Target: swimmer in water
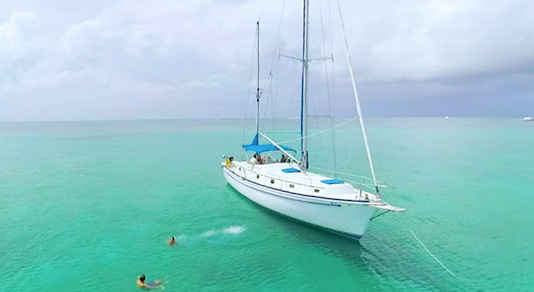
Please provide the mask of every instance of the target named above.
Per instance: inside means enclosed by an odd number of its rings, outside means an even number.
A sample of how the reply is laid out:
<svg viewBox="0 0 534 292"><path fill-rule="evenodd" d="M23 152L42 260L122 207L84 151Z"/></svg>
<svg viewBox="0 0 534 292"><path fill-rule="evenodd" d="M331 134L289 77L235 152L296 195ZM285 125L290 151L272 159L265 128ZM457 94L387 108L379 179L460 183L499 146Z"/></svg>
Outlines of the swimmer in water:
<svg viewBox="0 0 534 292"><path fill-rule="evenodd" d="M141 274L137 280L137 283L136 283L139 288L150 290L160 289L164 289L165 288L161 285L163 281L157 280L147 283L145 282L146 278L144 274L142 274L142 276Z"/></svg>
<svg viewBox="0 0 534 292"><path fill-rule="evenodd" d="M174 236L168 241L168 245L170 246L174 246L178 245L177 241L175 240Z"/></svg>

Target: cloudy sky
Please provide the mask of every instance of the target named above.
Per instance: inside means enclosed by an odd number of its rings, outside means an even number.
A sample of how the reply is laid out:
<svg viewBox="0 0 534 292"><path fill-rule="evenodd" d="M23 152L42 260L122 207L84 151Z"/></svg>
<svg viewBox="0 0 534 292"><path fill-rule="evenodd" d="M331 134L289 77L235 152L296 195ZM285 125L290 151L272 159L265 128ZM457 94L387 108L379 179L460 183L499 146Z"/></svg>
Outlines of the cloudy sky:
<svg viewBox="0 0 534 292"><path fill-rule="evenodd" d="M279 55L298 56L300 51L301 2L297 1L234 0L128 1L97 0L80 2L61 0L39 1L3 1L0 7L0 121L142 119L243 117L250 114L253 100L253 78L255 21L262 19L261 53L263 102L273 115L297 116L299 63ZM515 116L534 115L534 1L445 0L357 1L340 0L364 112L368 116ZM314 61L311 65L311 114L326 114L328 97L336 115L355 115L336 1L312 0L311 57L334 56L334 61Z"/></svg>

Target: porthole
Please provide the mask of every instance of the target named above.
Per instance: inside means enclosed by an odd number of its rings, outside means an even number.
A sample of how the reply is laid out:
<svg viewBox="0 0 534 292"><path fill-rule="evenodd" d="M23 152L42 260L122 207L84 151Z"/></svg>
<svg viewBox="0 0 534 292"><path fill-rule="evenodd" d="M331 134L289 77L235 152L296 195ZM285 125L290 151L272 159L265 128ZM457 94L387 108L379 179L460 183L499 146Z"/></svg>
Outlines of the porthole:
<svg viewBox="0 0 534 292"><path fill-rule="evenodd" d="M319 189L314 189L315 194L316 193L319 193Z"/></svg>
<svg viewBox="0 0 534 292"><path fill-rule="evenodd" d="M256 178L259 179L260 177L261 176L257 175Z"/></svg>
<svg viewBox="0 0 534 292"><path fill-rule="evenodd" d="M294 185L292 184L289 185L290 188L294 188Z"/></svg>
<svg viewBox="0 0 534 292"><path fill-rule="evenodd" d="M271 184L274 184L274 179L271 179Z"/></svg>

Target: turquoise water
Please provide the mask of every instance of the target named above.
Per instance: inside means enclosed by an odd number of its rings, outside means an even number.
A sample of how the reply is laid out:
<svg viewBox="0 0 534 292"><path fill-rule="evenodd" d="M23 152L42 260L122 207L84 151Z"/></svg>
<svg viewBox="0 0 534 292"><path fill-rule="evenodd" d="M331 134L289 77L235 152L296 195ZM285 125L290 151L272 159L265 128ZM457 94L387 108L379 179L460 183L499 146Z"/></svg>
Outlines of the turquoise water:
<svg viewBox="0 0 534 292"><path fill-rule="evenodd" d="M249 202L226 184L220 169L221 155L240 153L239 145L253 136L243 132L243 120L0 123L0 272L3 284L0 291L138 291L134 280L143 272L149 280L167 278L166 291L534 291L534 214L534 124L515 119L369 119L368 132L379 179L387 185L385 196L391 204L408 208L406 213L385 215L374 220L360 242L351 241L277 216ZM331 134L311 138L311 166L342 169L344 173L368 173L357 125L350 124L335 130L335 158L328 146ZM279 140L291 140L295 121L278 122L274 135ZM446 271L415 239L410 229L421 241L455 276ZM179 247L168 247L165 241L172 235L178 239Z"/></svg>

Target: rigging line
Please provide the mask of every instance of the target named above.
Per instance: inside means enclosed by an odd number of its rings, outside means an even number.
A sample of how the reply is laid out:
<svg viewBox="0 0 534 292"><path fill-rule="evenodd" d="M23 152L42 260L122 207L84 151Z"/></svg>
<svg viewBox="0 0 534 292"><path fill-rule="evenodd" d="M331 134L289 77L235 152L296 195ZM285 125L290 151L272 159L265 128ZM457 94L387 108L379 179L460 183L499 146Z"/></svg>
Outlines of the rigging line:
<svg viewBox="0 0 534 292"><path fill-rule="evenodd" d="M279 50L280 42L280 33L284 18L285 10L285 0L284 0L282 4L282 13L281 13L277 29L275 44L273 51L271 62L270 70L272 71L274 62L275 62L275 58L277 61L277 65L279 62L279 58L280 58L279 54L275 53Z"/></svg>
<svg viewBox="0 0 534 292"><path fill-rule="evenodd" d="M269 109L270 104L272 106L271 100L269 99L264 100L266 99L264 99L263 115L262 116L264 119L268 117Z"/></svg>
<svg viewBox="0 0 534 292"><path fill-rule="evenodd" d="M333 28L332 5L330 0L328 0L328 17L329 21L328 23L329 29L330 43L330 47L329 49L332 55L332 61L330 64L330 79L334 81L334 77L336 70L336 64L334 61L334 43L333 39L334 37ZM331 104L333 124L336 122L334 114L336 107L337 102L338 102L336 94L336 89L335 85L330 87L331 93L331 99L329 100ZM337 157L337 151L333 154ZM335 140L335 133L333 133L334 138ZM336 161L337 164L337 158Z"/></svg>
<svg viewBox="0 0 534 292"><path fill-rule="evenodd" d="M386 210L388 211L385 211L381 213L370 218L369 221L371 221L389 212L391 212L391 210Z"/></svg>
<svg viewBox="0 0 534 292"><path fill-rule="evenodd" d="M279 57L278 60L276 64L276 75L275 90L276 90L274 99L278 100L278 94L279 84L278 86L279 80L279 74L280 66ZM274 136L275 138L277 137L275 136Z"/></svg>
<svg viewBox="0 0 534 292"><path fill-rule="evenodd" d="M276 103L276 99L274 98L272 85L273 77L272 72L273 71L269 72L269 99L271 102L271 129L274 129L275 127L274 121L275 115Z"/></svg>
<svg viewBox="0 0 534 292"><path fill-rule="evenodd" d="M372 178L367 177L363 176L356 175L348 173L337 172L338 174L349 177L351 177L368 181L372 182ZM329 173L336 173L335 171L333 171L316 167L310 167L310 169L313 169ZM379 181L381 187L386 187L386 186L382 184L383 183Z"/></svg>
<svg viewBox="0 0 534 292"><path fill-rule="evenodd" d="M300 92L300 84L296 83L298 82L293 82L294 84L293 89L290 94L286 95L287 96L292 97L294 98L289 98L289 106L286 108L289 110L289 114L296 106L294 105L299 101L296 97L295 99L294 96L298 96ZM300 129L299 132L300 134Z"/></svg>
<svg viewBox="0 0 534 292"><path fill-rule="evenodd" d="M341 126L346 124L359 118L359 116L357 116L343 122L336 125L328 129L323 130L309 135L306 135L306 138L308 138L322 134L333 129ZM296 138L294 139L288 140L278 143L280 144L284 144L301 140L301 138Z"/></svg>
<svg viewBox="0 0 534 292"><path fill-rule="evenodd" d="M345 163L342 169L341 168L342 172L347 166L350 160L350 158L352 154L354 147L355 146L351 146L349 154Z"/></svg>
<svg viewBox="0 0 534 292"><path fill-rule="evenodd" d="M330 123L330 127L334 126L333 117L333 113L331 101L330 91L330 87L328 75L328 66L327 62L324 62L325 74L326 83L326 87L328 102L329 117ZM321 28L323 49L323 54L326 55L325 32L323 21L323 12L322 1L319 1L319 7ZM333 147L333 159L334 169L337 169L337 160L335 140L335 131L331 131L331 139Z"/></svg>
<svg viewBox="0 0 534 292"><path fill-rule="evenodd" d="M330 0L328 0L328 12L329 20L328 25L329 23L330 37L330 49L332 53L334 51L333 46L334 48L333 37L333 29L332 22L333 24L332 18L331 5L332 7Z"/></svg>
<svg viewBox="0 0 534 292"><path fill-rule="evenodd" d="M274 131L275 127L274 118L275 113L274 112L277 107L278 92L279 86L278 82L279 80L280 60L280 56L275 53L279 51L280 43L280 36L281 28L283 23L285 12L285 0L283 0L282 5L282 9L278 23L277 31L276 35L275 44L273 50L270 67L269 69L270 83L269 87L271 92L270 95L272 100L273 100L272 104L273 108L272 113L273 117L271 126ZM276 69L275 67L276 73L275 85L275 90L272 90L273 76L273 68L276 63Z"/></svg>
<svg viewBox="0 0 534 292"><path fill-rule="evenodd" d="M331 59L332 61L330 74L331 72L331 76L332 80L335 70L334 55L333 57L334 48L333 35L334 37L332 23L333 23L332 18L331 5L332 7L330 0L328 0L328 17L329 21L328 23L329 27L330 45ZM335 108L335 87L333 86L331 87L332 103L332 108Z"/></svg>
<svg viewBox="0 0 534 292"><path fill-rule="evenodd" d="M354 177L367 180L372 181L372 179L367 177L354 175L346 173L342 173L325 169L316 167L311 167L311 169L313 169L329 173L338 173L340 174Z"/></svg>
<svg viewBox="0 0 534 292"><path fill-rule="evenodd" d="M354 181L353 183L352 181L353 185L359 185L361 190L361 187L364 187L370 189L368 190L373 190L374 186L373 184L368 184L357 182ZM380 185L380 187L385 187L381 185ZM351 182L350 180L349 182Z"/></svg>
<svg viewBox="0 0 534 292"><path fill-rule="evenodd" d="M265 7L266 2L269 2L267 1L263 1L260 11L258 19L258 21L260 21Z"/></svg>
<svg viewBox="0 0 534 292"><path fill-rule="evenodd" d="M273 106L271 89L272 81L272 74L269 74L269 90L268 95L272 98L266 98L264 97L260 100L264 100L264 106L262 107L263 113L260 117L263 118L264 122L263 121L264 129L266 124L265 120L269 117L269 113L271 114L271 127L273 127L273 111L274 113ZM261 39L259 39L258 42L259 47L259 51L261 51L263 57L267 55L263 46L261 46ZM264 92L263 88L259 88L259 92L261 96ZM269 106L271 107L271 111L269 112ZM260 62L260 58L256 61ZM260 72L258 70L258 77ZM259 34L257 38L260 38ZM270 71L272 70L271 68ZM264 79L266 78L261 78Z"/></svg>
<svg viewBox="0 0 534 292"><path fill-rule="evenodd" d="M247 94L246 98L247 102L246 103L245 114L245 118L243 122L242 139L243 144L245 141L245 130L247 125L248 117L248 113L250 98L250 92L252 92L252 78L254 67L254 56L255 58L254 52L256 41L258 36L254 33L255 36L253 41L252 50L252 56L250 64L249 82Z"/></svg>
<svg viewBox="0 0 534 292"><path fill-rule="evenodd" d="M280 41L280 33L283 21L284 16L285 4L285 0L284 0L282 6L282 12L278 21L277 31L276 33L274 45L272 54L271 55L271 60L269 69L270 73L271 74L272 74L274 65L276 64L277 68L279 66L279 62L281 51L279 51Z"/></svg>
<svg viewBox="0 0 534 292"><path fill-rule="evenodd" d="M308 104L312 103L311 104L311 106L308 106L308 113L312 110L309 109L314 109L316 114L321 114L317 112L320 107L317 107L316 104L318 98L316 97L318 96L314 80L314 78L313 74L310 74L308 78L308 84L309 88L308 93ZM312 116L311 118L309 114L308 114L308 118L310 122L314 122L316 127L316 128L320 128L319 119L317 116Z"/></svg>
<svg viewBox="0 0 534 292"><path fill-rule="evenodd" d="M363 137L364 142L366 149L369 165L373 179L375 183L376 189L376 195L380 198L380 190L377 183L371 155L370 149L368 144L366 132L362 114L356 85L354 74L352 66L352 60L350 54L348 42L346 35L340 4L339 0L337 0L339 14L345 43L345 50L349 67L349 71L355 100L356 105Z"/></svg>
<svg viewBox="0 0 534 292"><path fill-rule="evenodd" d="M329 30L330 40L330 51L332 54L332 62L330 63L330 67L331 71L330 72L330 76L331 80L334 80L334 72L336 72L336 63L335 63L333 58L334 58L333 54L334 50L334 40L333 42L334 35L333 30L333 26L332 7L330 0L328 0L328 5L329 21L328 23L330 31ZM336 92L336 88L335 86L331 86L331 98L333 122L336 123L333 112L335 110L336 106L337 99ZM336 151L336 155L337 157L337 153Z"/></svg>
<svg viewBox="0 0 534 292"><path fill-rule="evenodd" d="M283 131L263 131L263 133L269 133L274 135L279 134L283 134L287 135L291 134L292 135L300 133L297 131L287 131L281 130Z"/></svg>
<svg viewBox="0 0 534 292"><path fill-rule="evenodd" d="M457 276L444 265L435 255L430 252L422 242L415 234L410 228L409 230L414 237L419 243L431 256L434 260L438 263L451 275L455 278L457 278Z"/></svg>

